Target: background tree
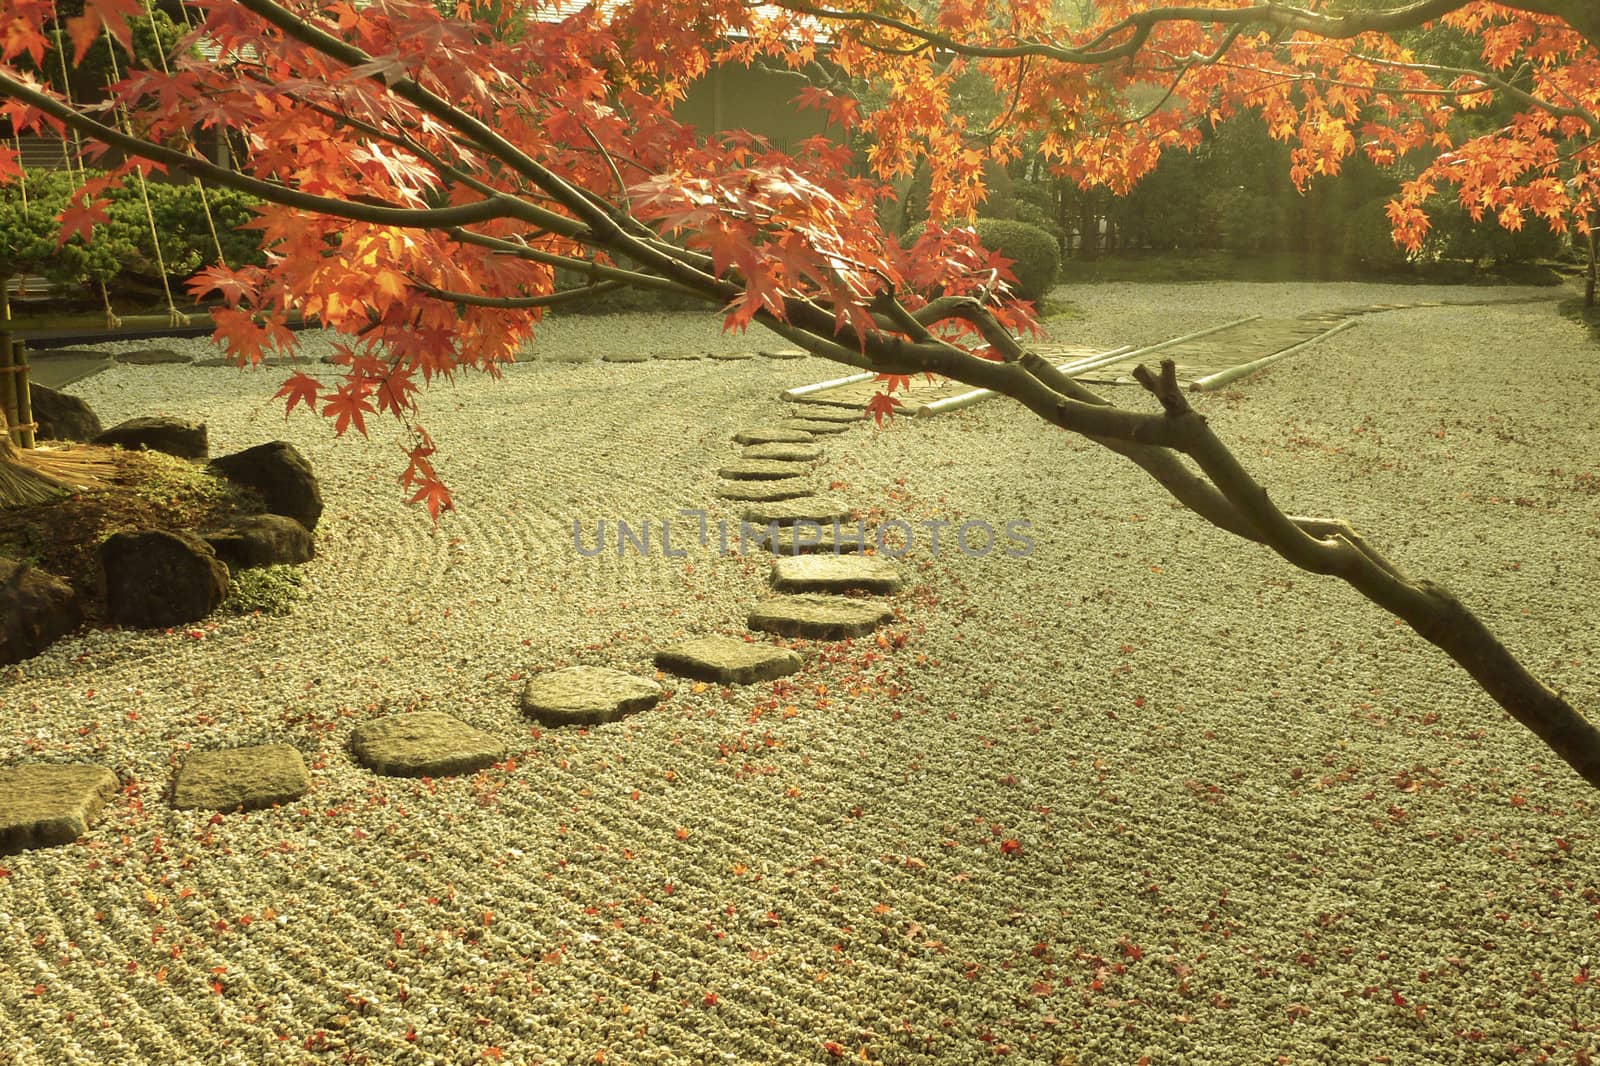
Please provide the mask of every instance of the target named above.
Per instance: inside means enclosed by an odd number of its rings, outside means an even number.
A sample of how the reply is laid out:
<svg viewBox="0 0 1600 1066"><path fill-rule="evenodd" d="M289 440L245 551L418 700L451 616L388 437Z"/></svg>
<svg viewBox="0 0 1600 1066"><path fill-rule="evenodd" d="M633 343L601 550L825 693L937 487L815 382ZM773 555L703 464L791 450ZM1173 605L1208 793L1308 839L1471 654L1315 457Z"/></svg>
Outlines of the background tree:
<svg viewBox="0 0 1600 1066"><path fill-rule="evenodd" d="M1585 226L1594 204L1600 82L1600 10L1586 0L1432 0L1340 14L1273 4L1164 9L1131 0L1106 0L1082 31L1057 23L1048 3L946 1L930 17L890 0L830 9L793 2L760 10L737 0L648 0L603 11L591 6L522 35L518 8L460 9L450 18L415 0L200 0L198 30L223 59L215 64L179 54L171 71L134 71L114 88L114 112L77 108L15 64L44 54L54 0L13 0L0 51L4 112L19 129L67 128L137 159L93 183L61 213L65 235L91 233L113 185L137 168L179 170L259 198L268 265L203 270L193 289L222 295L217 334L243 363L295 344L284 319L299 311L348 336L337 385L296 372L280 390L290 411L304 403L346 430L388 413L410 428L402 483L437 516L450 500L433 464L435 444L416 420L419 385L470 367L494 372L533 331L544 308L589 291L555 292L556 269L578 270L594 283L666 290L722 306L730 330L759 322L817 355L884 374L890 386L916 372L938 373L1011 396L1048 423L1077 432L1129 458L1200 517L1313 573L1339 577L1438 646L1585 779L1600 787L1600 729L1539 681L1446 588L1407 575L1341 520L1287 516L1183 397L1171 363L1137 373L1157 409L1119 410L1024 347L1030 308L1009 298L1003 266L962 226L982 197L986 166L1014 161L1027 128L1061 175L1126 193L1171 146L1199 144L1199 123L1253 110L1291 151L1291 175L1299 184L1335 172L1360 148L1376 161L1427 142L1444 152L1388 209L1400 240L1414 246L1427 234L1426 200L1446 184L1512 229L1530 214L1557 226ZM815 60L822 40L836 69L887 88L879 109L818 89L805 102L866 133L871 176L851 175L849 149L818 137L788 155L738 133L701 141L670 117L669 105L714 64L769 59L801 68ZM885 181L906 177L928 161L930 224L907 248L877 222ZM1439 19L1483 42L1481 69L1418 63L1392 35ZM979 131L949 107L953 84L972 66L1011 94L1006 124ZM92 0L65 24L79 61L103 33L126 40L139 0ZM222 125L245 131L250 154L235 173L192 152L191 130ZM1451 108L1478 108L1502 96L1522 107L1508 127L1459 142L1449 129ZM15 174L15 155L0 152L0 179Z"/></svg>

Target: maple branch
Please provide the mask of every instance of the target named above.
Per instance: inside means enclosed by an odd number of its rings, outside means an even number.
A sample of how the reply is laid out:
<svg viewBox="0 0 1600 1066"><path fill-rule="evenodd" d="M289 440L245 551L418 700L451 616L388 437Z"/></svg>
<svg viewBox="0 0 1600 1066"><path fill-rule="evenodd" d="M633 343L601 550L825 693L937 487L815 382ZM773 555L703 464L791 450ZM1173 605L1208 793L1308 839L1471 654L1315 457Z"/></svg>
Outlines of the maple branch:
<svg viewBox="0 0 1600 1066"><path fill-rule="evenodd" d="M1571 117L1582 121L1592 130L1600 130L1600 116L1578 105L1560 105L1529 92L1490 72L1482 70L1425 63L1404 62L1346 52L1348 56L1378 67L1411 71L1425 74L1475 78L1483 85L1481 90L1450 90L1455 95L1464 96L1492 89L1498 91L1530 108L1544 111L1556 117Z"/></svg>
<svg viewBox="0 0 1600 1066"><path fill-rule="evenodd" d="M479 144L483 150L517 171L579 219L590 233L581 239L620 252L663 275L676 275L679 282L699 290L721 285L717 278L627 232L607 211L593 203L590 196L538 162L471 113L457 107L409 77L390 78L366 51L318 28L271 0L234 0L237 4L273 25L293 39L333 59L373 81Z"/></svg>
<svg viewBox="0 0 1600 1066"><path fill-rule="evenodd" d="M457 226L444 231L451 237L461 243L475 245L527 260L639 287L726 301L734 298L739 292L736 286L713 279L714 283L722 288L713 296L697 288L666 278L546 251L519 242L477 233Z"/></svg>
<svg viewBox="0 0 1600 1066"><path fill-rule="evenodd" d="M555 292L537 296L513 297L497 297L443 290L412 277L410 284L425 296L458 305L505 309L526 309L550 307L577 302L629 287L633 281L611 280L590 284L579 288Z"/></svg>
<svg viewBox="0 0 1600 1066"><path fill-rule="evenodd" d="M1034 56L1076 65L1102 65L1132 56L1144 47L1155 27L1168 22L1194 22L1237 27L1241 32L1252 27L1271 28L1287 32L1304 31L1326 39L1347 39L1371 32L1390 32L1417 27L1467 5L1470 0L1421 0L1401 8L1381 11L1354 11L1334 16L1275 2L1240 8L1185 6L1155 8L1133 13L1108 26L1082 45L1069 46L1028 39L1012 45L974 44L889 15L814 6L797 0L775 0L775 6L821 19L867 23L898 32L953 54L978 58L1017 58ZM1514 0L1508 6L1537 11L1542 5ZM1110 42L1126 35L1118 44Z"/></svg>
<svg viewBox="0 0 1600 1066"><path fill-rule="evenodd" d="M123 132L99 122L0 71L0 96L20 100L74 129L123 152L280 205L360 222L404 228L434 229L478 223L501 218L521 218L531 206L509 197L444 208L408 208L381 203L364 203L340 198L319 196L222 168L205 160ZM552 213L551 217L571 227L571 221Z"/></svg>
<svg viewBox="0 0 1600 1066"><path fill-rule="evenodd" d="M1163 360L1159 376L1141 365L1134 376L1161 403L1163 414L1146 415L1109 409L1097 417L1092 411L1110 406L1031 352L1015 363L950 360L944 352L921 345L913 349L926 369L1008 395L1047 421L1080 433L1128 457L1146 470L1181 503L1220 528L1265 546L1307 573L1339 577L1377 605L1391 612L1460 665L1505 711L1533 733L1588 782L1600 788L1600 730L1555 692L1534 678L1477 617L1443 586L1409 578L1341 520L1293 517L1281 511L1197 412L1179 386L1173 361ZM1178 456L1191 459L1208 481L1192 473Z"/></svg>

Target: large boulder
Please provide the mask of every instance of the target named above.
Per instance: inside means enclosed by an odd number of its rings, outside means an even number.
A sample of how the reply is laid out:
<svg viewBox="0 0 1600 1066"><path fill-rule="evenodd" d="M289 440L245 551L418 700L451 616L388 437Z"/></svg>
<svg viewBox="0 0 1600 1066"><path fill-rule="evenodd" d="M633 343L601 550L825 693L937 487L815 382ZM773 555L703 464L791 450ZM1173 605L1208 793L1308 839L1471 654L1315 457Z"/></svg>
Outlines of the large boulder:
<svg viewBox="0 0 1600 1066"><path fill-rule="evenodd" d="M141 628L163 628L195 622L213 612L226 596L230 583L229 570L204 540L189 532L147 530L112 534L102 546L101 557L105 575L108 618L113 624Z"/></svg>
<svg viewBox="0 0 1600 1066"><path fill-rule="evenodd" d="M201 537L211 546L217 557L233 570L282 565L296 565L310 561L314 556L314 540L308 530L295 519L276 514L264 514L239 518L229 528L200 533Z"/></svg>
<svg viewBox="0 0 1600 1066"><path fill-rule="evenodd" d="M88 442L103 432L102 422L83 399L37 384L30 384L30 392L33 417L37 424L36 435L39 439Z"/></svg>
<svg viewBox="0 0 1600 1066"><path fill-rule="evenodd" d="M125 421L95 436L92 443L111 446L120 446L129 450L152 450L191 460L204 460L209 454L208 436L205 424L162 416L136 418Z"/></svg>
<svg viewBox="0 0 1600 1066"><path fill-rule="evenodd" d="M0 557L0 664L13 663L36 655L54 641L77 626L81 619L81 607L75 591L65 582L11 559Z"/></svg>
<svg viewBox="0 0 1600 1066"><path fill-rule="evenodd" d="M269 512L295 519L308 530L315 529L323 509L319 484L309 463L291 443L274 441L218 458L210 463L210 468L233 482L258 491L263 497Z"/></svg>

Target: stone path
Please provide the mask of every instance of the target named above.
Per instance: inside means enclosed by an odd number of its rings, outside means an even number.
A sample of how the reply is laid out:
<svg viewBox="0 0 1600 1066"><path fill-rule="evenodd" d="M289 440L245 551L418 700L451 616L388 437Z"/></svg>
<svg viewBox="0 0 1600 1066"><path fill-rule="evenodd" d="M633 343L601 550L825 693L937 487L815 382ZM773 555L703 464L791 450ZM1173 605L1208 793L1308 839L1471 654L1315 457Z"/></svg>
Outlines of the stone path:
<svg viewBox="0 0 1600 1066"><path fill-rule="evenodd" d="M831 641L863 637L895 616L883 596L900 592L905 579L894 562L859 553L862 544L834 523L846 523L853 511L841 500L817 496L811 476L825 453L816 436L844 434L862 420L861 413L809 404L775 426L755 426L733 435L741 455L718 469L717 497L741 504L744 519L761 529L758 545L775 553L770 579L774 594L753 607L745 620L751 636L706 635L658 649L654 657L658 670L701 681L733 686L772 681L803 669L804 655L758 634ZM99 766L32 764L0 770L0 853L71 843L86 833L99 810L120 788L113 771ZM393 714L357 724L348 741L353 760L378 775L429 778L477 772L507 758L507 742L441 711ZM174 808L223 811L269 808L301 798L311 787L311 778L299 750L283 744L264 744L191 752L175 774L170 802ZM548 726L596 726L653 708L665 693L656 680L604 667L574 666L541 672L525 682L518 702L523 713ZM771 358L797 357L785 351L761 353ZM642 361L647 357L624 355L612 361ZM700 358L703 353L685 352L670 358Z"/></svg>

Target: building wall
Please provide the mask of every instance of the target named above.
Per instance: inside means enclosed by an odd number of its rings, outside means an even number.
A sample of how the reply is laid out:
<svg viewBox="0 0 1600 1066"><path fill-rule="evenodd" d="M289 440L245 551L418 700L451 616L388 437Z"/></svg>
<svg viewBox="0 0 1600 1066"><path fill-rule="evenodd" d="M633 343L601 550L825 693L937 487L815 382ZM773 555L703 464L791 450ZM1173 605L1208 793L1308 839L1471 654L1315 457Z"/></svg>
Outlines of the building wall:
<svg viewBox="0 0 1600 1066"><path fill-rule="evenodd" d="M808 83L802 75L794 72L737 66L718 66L694 85L684 102L675 111L675 117L704 133L746 130L766 138L777 148L790 150L807 138L828 133L824 114L816 110L800 111L792 101Z"/></svg>

